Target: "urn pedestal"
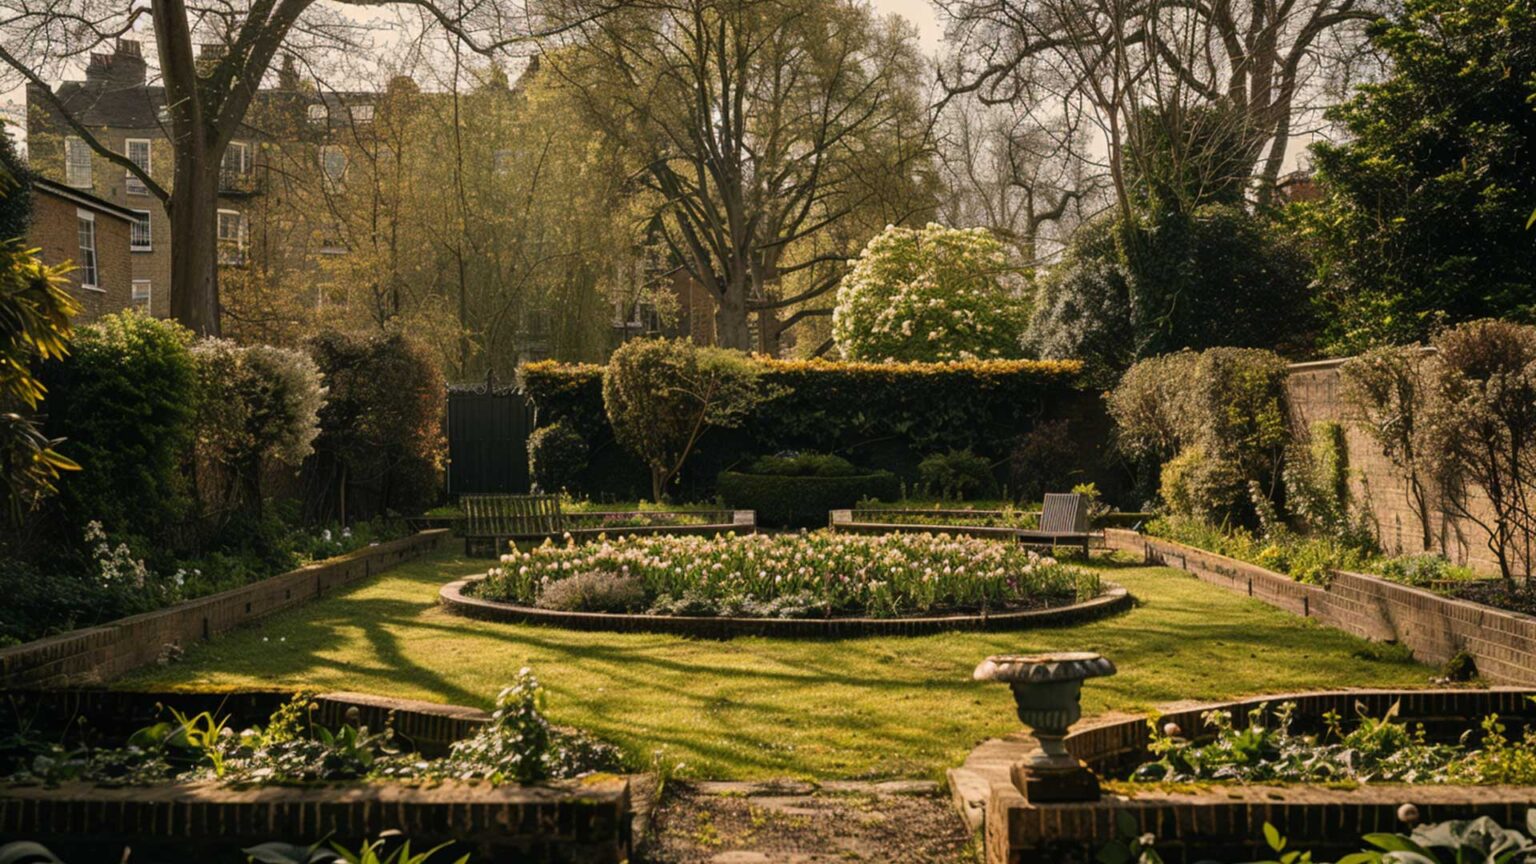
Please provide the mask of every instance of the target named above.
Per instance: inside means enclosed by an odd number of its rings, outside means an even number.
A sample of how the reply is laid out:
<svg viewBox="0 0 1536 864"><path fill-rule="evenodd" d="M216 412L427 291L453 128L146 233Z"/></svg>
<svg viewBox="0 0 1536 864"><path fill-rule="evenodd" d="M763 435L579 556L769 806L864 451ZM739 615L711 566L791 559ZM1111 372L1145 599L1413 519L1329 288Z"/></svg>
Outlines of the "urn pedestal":
<svg viewBox="0 0 1536 864"><path fill-rule="evenodd" d="M1070 727L1081 718L1080 694L1082 682L1088 678L1116 674L1114 664L1097 654L1089 652L1065 652L1039 655L993 655L978 665L972 677L976 680L1008 683L1013 694L1018 718L1031 732L1040 747L1028 757L1010 768L1014 784L1030 803L1043 803L1099 800L1100 792L1098 780L1091 770L1067 751L1063 740Z"/></svg>

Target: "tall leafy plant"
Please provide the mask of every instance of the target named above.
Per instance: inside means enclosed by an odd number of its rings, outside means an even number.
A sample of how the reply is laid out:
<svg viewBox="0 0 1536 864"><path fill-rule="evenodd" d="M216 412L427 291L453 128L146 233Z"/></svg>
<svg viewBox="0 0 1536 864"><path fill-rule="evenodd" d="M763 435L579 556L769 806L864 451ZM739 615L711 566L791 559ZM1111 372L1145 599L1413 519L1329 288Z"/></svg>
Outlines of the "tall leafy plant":
<svg viewBox="0 0 1536 864"><path fill-rule="evenodd" d="M1427 356L1420 344L1372 349L1344 363L1339 370L1344 396L1356 423L1370 435L1387 459L1404 476L1409 500L1419 524L1422 546L1426 551L1435 548L1431 514L1433 470L1425 450L1425 418L1428 396L1424 372Z"/></svg>
<svg viewBox="0 0 1536 864"><path fill-rule="evenodd" d="M702 347L680 340L640 340L627 343L615 351L603 376L603 397L607 415L617 441L641 457L650 471L653 500L661 501L670 482L677 476L701 436L709 429L737 427L771 393L760 382L761 370L746 355L730 350Z"/></svg>

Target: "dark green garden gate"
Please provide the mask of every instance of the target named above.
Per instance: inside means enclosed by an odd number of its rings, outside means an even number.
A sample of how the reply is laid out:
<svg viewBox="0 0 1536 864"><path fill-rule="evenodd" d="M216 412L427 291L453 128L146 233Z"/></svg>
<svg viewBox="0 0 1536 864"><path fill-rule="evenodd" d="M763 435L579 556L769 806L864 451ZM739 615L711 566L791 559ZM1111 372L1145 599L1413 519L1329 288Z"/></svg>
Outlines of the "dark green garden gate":
<svg viewBox="0 0 1536 864"><path fill-rule="evenodd" d="M526 444L535 424L532 402L515 386L497 386L492 379L482 383L449 386L446 419L449 459L447 474L447 491L450 497L480 493L525 493L531 489Z"/></svg>

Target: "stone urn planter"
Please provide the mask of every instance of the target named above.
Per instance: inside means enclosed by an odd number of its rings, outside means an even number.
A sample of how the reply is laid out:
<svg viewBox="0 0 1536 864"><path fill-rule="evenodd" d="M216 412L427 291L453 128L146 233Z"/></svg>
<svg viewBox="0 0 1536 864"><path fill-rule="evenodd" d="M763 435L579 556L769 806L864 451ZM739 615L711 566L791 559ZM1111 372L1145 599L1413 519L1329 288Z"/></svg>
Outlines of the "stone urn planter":
<svg viewBox="0 0 1536 864"><path fill-rule="evenodd" d="M1098 800L1100 791L1097 778L1081 761L1072 757L1065 747L1063 739L1071 726L1081 718L1080 698L1082 682L1088 678L1112 675L1117 671L1111 661L1092 652L1065 652L1039 655L993 655L979 664L973 675L974 680L1008 683L1013 694L1018 718L1029 729L1040 746L1026 760L1011 767L1013 782L1031 803Z"/></svg>

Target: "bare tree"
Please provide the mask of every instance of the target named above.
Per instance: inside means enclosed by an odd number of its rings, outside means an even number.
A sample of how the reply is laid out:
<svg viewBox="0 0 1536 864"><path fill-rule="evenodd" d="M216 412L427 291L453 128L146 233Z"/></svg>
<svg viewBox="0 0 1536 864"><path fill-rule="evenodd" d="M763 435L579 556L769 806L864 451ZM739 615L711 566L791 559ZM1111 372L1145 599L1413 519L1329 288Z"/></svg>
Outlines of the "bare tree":
<svg viewBox="0 0 1536 864"><path fill-rule="evenodd" d="M767 348L792 321L828 311L803 305L836 286L840 264L855 255L868 235L841 244L829 242L865 208L904 197L931 152L927 116L918 93L921 70L911 26L894 19L876 20L865 5L849 0L663 0L627 14L608 16L587 30L581 47L551 59L551 65L581 89L595 122L624 141L641 166L635 179L652 201L650 229L715 300L717 340L725 347L750 349L749 315L759 312ZM779 290L787 278L815 270L818 275L787 295ZM802 307L780 322L775 310Z"/></svg>
<svg viewBox="0 0 1536 864"><path fill-rule="evenodd" d="M1077 125L1080 114L1064 111L1052 117L1037 118L1034 110L1015 110L1014 106L986 105L968 96L948 103L937 148L947 196L941 211L949 225L985 227L1010 246L1017 264L1028 267L1049 259L1060 249L1061 240L1102 198L1106 178L1082 155L1087 143Z"/></svg>
<svg viewBox="0 0 1536 864"><path fill-rule="evenodd" d="M0 0L0 60L34 88L97 155L125 169L163 203L172 227L171 315L198 333L217 334L220 330L216 230L219 172L225 149L240 127L278 52L367 51L363 36L368 28L344 10L406 3L423 11L438 25L473 50L486 53L566 30L612 11L620 0L584 2L582 16L565 16L563 24L543 27L512 0L211 0L153 0L129 3L121 0ZM166 110L164 122L175 153L171 185L159 184L130 159L104 145L48 85L79 59L137 30L146 18L152 29ZM197 56L194 42L219 45L218 51Z"/></svg>
<svg viewBox="0 0 1536 864"><path fill-rule="evenodd" d="M1151 144L1174 157L1211 155L1195 145L1180 153L1179 141L1195 135L1210 141L1212 130L1196 128L1218 117L1233 127L1216 137L1236 140L1244 179L1254 178L1261 200L1273 191L1299 119L1316 111L1308 97L1325 91L1353 68L1365 23L1378 17L1383 0L1280 0L1239 4L1228 0L938 0L949 19L955 62L944 71L945 86L953 94L972 93L986 103L1029 101L1049 96L1080 100L1089 109L1104 143L1111 179L1121 205L1128 208L1136 160L1149 158Z"/></svg>

